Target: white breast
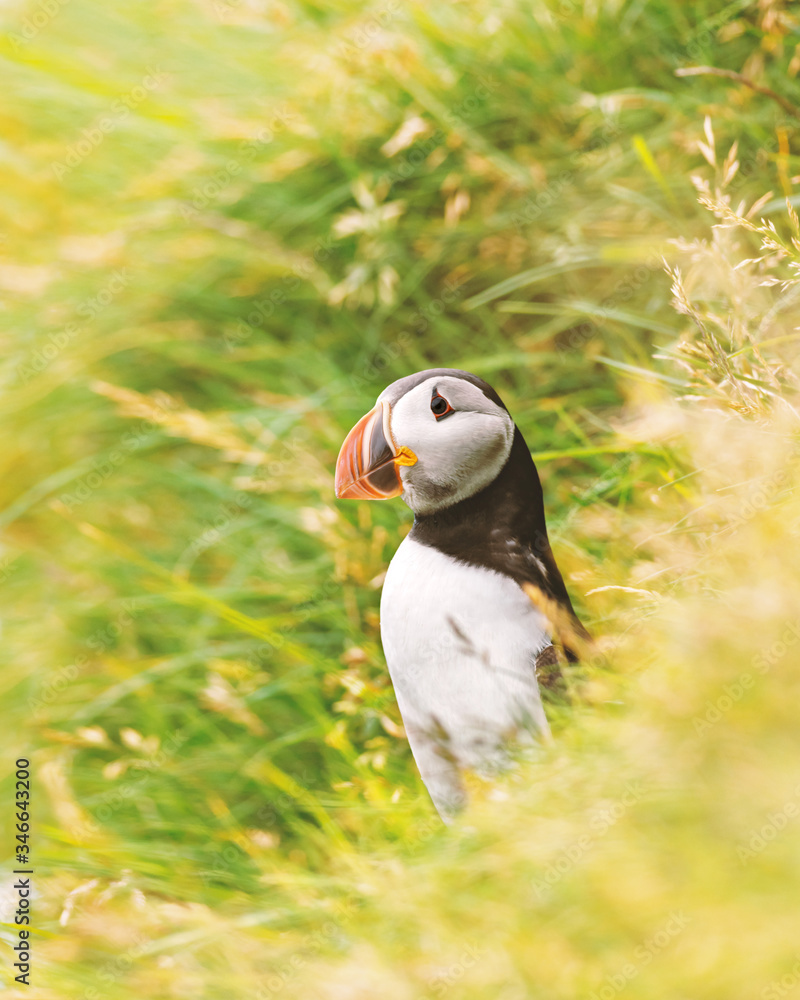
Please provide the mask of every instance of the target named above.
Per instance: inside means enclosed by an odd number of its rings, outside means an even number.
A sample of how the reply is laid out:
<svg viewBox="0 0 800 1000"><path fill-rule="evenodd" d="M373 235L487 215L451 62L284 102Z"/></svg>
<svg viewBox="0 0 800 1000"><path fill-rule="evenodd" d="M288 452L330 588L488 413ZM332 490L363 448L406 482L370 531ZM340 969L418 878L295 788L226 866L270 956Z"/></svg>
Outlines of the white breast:
<svg viewBox="0 0 800 1000"><path fill-rule="evenodd" d="M454 768L496 766L500 747L510 737L529 730L549 734L535 675L535 657L550 641L544 619L514 580L491 570L466 564L409 538L403 541L389 566L381 599L381 632L385 655L412 750L424 780L441 813L453 811L444 798L458 798L460 781Z"/></svg>

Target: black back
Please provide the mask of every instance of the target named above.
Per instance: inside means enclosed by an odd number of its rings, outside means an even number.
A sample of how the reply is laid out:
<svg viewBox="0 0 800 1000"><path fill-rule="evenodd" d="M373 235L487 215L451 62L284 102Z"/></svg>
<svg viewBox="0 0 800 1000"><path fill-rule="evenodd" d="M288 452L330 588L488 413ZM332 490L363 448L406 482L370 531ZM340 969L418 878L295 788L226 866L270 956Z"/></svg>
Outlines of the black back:
<svg viewBox="0 0 800 1000"><path fill-rule="evenodd" d="M575 613L549 543L545 521L543 495L537 470L521 432L515 427L513 443L508 459L496 479L475 495L434 513L416 516L410 537L419 543L431 546L463 562L484 567L511 577L519 583L532 583L557 602L569 615L578 634L589 637ZM424 373L426 378L433 374L466 374L451 369ZM565 641L565 653L572 662L578 657ZM469 379L486 392L487 384L471 375ZM492 389L490 398L503 405Z"/></svg>

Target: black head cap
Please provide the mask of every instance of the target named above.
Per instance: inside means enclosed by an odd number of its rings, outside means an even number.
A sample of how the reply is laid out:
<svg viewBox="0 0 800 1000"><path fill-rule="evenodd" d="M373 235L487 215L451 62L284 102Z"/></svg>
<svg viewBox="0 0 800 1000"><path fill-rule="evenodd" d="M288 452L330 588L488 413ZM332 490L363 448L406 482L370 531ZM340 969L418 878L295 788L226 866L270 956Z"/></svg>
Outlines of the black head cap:
<svg viewBox="0 0 800 1000"><path fill-rule="evenodd" d="M392 404L412 389L426 380L440 376L447 376L459 378L472 384L481 390L492 401L507 411L507 408L497 393L486 381L471 373L463 370L450 368L434 368L415 373L400 379L389 385L381 394L381 398Z"/></svg>

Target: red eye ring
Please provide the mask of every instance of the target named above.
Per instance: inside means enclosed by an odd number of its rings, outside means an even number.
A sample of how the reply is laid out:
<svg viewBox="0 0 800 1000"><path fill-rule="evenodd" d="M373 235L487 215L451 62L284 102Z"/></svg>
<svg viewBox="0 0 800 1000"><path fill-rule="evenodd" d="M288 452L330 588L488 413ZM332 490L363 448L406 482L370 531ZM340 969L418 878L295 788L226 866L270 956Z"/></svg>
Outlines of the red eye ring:
<svg viewBox="0 0 800 1000"><path fill-rule="evenodd" d="M430 407L434 416L437 421L446 417L455 411L450 405L446 398L439 394L437 389L434 389L431 399Z"/></svg>

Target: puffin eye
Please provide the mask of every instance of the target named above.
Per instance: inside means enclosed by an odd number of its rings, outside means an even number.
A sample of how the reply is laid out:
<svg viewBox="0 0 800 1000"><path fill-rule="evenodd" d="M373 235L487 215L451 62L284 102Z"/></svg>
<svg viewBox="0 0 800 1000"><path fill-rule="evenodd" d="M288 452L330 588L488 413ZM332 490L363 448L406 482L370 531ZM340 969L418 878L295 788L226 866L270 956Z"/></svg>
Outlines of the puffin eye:
<svg viewBox="0 0 800 1000"><path fill-rule="evenodd" d="M455 412L446 399L437 392L435 388L431 400L430 407L437 421Z"/></svg>

